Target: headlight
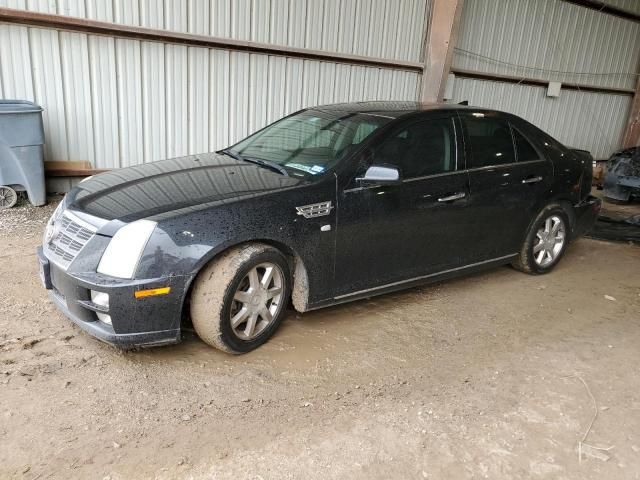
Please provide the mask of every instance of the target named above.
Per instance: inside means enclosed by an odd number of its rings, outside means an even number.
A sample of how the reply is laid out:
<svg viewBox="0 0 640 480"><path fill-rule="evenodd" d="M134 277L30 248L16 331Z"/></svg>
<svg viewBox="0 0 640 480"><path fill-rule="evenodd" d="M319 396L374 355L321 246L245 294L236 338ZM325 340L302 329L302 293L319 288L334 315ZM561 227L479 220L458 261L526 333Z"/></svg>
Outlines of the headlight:
<svg viewBox="0 0 640 480"><path fill-rule="evenodd" d="M145 247L157 224L155 222L147 220L139 220L126 225L118 230L108 245L99 263L97 270L100 273L124 279L132 279L134 275L139 261Z"/></svg>

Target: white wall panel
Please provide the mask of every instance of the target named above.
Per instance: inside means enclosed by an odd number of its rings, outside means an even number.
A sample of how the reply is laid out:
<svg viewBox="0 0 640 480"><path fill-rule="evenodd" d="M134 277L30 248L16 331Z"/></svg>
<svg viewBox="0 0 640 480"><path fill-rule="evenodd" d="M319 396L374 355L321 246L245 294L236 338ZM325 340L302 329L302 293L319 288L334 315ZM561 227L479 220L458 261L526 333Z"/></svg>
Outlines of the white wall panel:
<svg viewBox="0 0 640 480"><path fill-rule="evenodd" d="M90 66L93 116L93 129L95 148L95 163L108 168L116 168L120 166L119 153L118 100L116 73L115 39L106 37L94 37L89 37Z"/></svg>
<svg viewBox="0 0 640 480"><path fill-rule="evenodd" d="M141 70L142 74L141 84L144 148L144 162L149 162L158 159L168 158L166 148L166 95L165 46L158 43L142 42L141 48L142 66Z"/></svg>
<svg viewBox="0 0 640 480"><path fill-rule="evenodd" d="M2 77L4 89L4 94L9 98L15 98L33 100L34 96L31 69L31 61L28 28L10 25L0 25L0 67L2 71Z"/></svg>
<svg viewBox="0 0 640 480"><path fill-rule="evenodd" d="M201 48L189 48L188 53L189 71L188 100L189 104L188 109L188 123L187 128L189 137L188 150L188 154L201 153L209 151L209 105L210 77L209 50Z"/></svg>
<svg viewBox="0 0 640 480"><path fill-rule="evenodd" d="M264 100L266 101L268 118L267 121L269 123L273 122L289 113L286 109L286 100L288 92L286 82L286 69L287 59L280 57L269 57L268 75L269 93Z"/></svg>
<svg viewBox="0 0 640 480"><path fill-rule="evenodd" d="M227 146L231 143L230 136L230 126L229 122L230 100L229 96L230 86L230 52L221 50L210 50L210 100L209 123L209 150L213 151L224 145Z"/></svg>
<svg viewBox="0 0 640 480"><path fill-rule="evenodd" d="M562 90L559 98L546 97L546 88L526 85L471 79L455 78L453 102L468 100L470 105L501 110L521 116L548 133L566 145L589 150L595 158L607 158L614 150L618 149L633 97L626 95L618 95L570 90Z"/></svg>
<svg viewBox="0 0 640 480"><path fill-rule="evenodd" d="M54 14L57 13L57 5L56 0L27 0L26 4L29 10L38 11L44 13L50 13ZM2 0L0 0L0 5L6 6L6 4L3 5ZM21 2L23 5L19 8L24 8L24 3L25 2ZM9 8L15 8L14 6Z"/></svg>
<svg viewBox="0 0 640 480"><path fill-rule="evenodd" d="M43 107L43 123L47 134L45 149L45 159L64 159L69 158L67 140L61 60L59 45L59 34L55 31L40 29L30 29L29 34L33 54L32 69L35 102Z"/></svg>
<svg viewBox="0 0 640 480"><path fill-rule="evenodd" d="M187 46L165 45L165 75L166 83L165 87L166 105L166 154L169 158L186 155L188 151L188 92L189 88L188 79L188 55Z"/></svg>
<svg viewBox="0 0 640 480"><path fill-rule="evenodd" d="M277 45L288 45L288 32L287 28L289 20L289 0L271 0L271 9L269 19L269 38L268 42Z"/></svg>
<svg viewBox="0 0 640 480"><path fill-rule="evenodd" d="M64 95L64 109L65 113L69 160L90 160L95 161L94 136L94 122L92 102L91 80L89 64L88 43L87 35L74 33L59 32L62 72L62 83Z"/></svg>
<svg viewBox="0 0 640 480"><path fill-rule="evenodd" d="M115 23L130 25L140 25L140 5L138 2L134 2L130 0L113 0L114 18Z"/></svg>
<svg viewBox="0 0 640 480"><path fill-rule="evenodd" d="M133 40L116 39L116 52L117 84L118 122L120 143L119 158L121 167L131 166L144 162L144 140L142 94L142 73L141 46L140 42Z"/></svg>
<svg viewBox="0 0 640 480"><path fill-rule="evenodd" d="M188 32L201 35L209 35L210 31L210 4L209 0L190 0L187 5L188 9L187 15L188 21Z"/></svg>
<svg viewBox="0 0 640 480"><path fill-rule="evenodd" d="M210 7L210 35L218 37L232 37L231 28L231 4L230 0L211 0Z"/></svg>
<svg viewBox="0 0 640 480"><path fill-rule="evenodd" d="M27 8L25 0L0 0L0 6L10 8L19 9L23 9Z"/></svg>
<svg viewBox="0 0 640 480"><path fill-rule="evenodd" d="M558 0L466 0L462 15L457 50L453 60L453 66L461 69L607 87L634 89L639 68L640 50L640 23L631 21Z"/></svg>
<svg viewBox="0 0 640 480"><path fill-rule="evenodd" d="M265 55L255 55L250 55L249 68L250 69L249 76L250 85L249 98L249 111L248 132L252 132L257 130L263 126L268 124L267 119L267 104L265 97L265 92L269 92L270 88L269 82L268 69L269 57Z"/></svg>
<svg viewBox="0 0 640 480"><path fill-rule="evenodd" d="M231 141L245 137L249 132L249 77L250 55L247 53L241 53L233 52L230 56L230 74L229 103L230 107L229 112L229 127L231 131Z"/></svg>

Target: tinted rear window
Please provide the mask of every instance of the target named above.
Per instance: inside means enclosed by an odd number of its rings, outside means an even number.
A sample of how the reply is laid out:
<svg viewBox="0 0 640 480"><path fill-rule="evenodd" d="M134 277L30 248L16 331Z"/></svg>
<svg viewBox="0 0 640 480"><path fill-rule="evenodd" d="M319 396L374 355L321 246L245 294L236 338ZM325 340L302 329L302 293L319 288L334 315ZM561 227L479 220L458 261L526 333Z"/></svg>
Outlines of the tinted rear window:
<svg viewBox="0 0 640 480"><path fill-rule="evenodd" d="M529 141L517 130L514 127L512 130L514 136L517 153L517 158L519 162L523 162L536 160L540 159L540 157L535 149Z"/></svg>
<svg viewBox="0 0 640 480"><path fill-rule="evenodd" d="M505 121L489 117L486 117L482 114L476 114L473 116L463 117L462 120L465 127L470 145L471 157L471 167L474 168L496 165L506 164L515 162L515 153L514 146L509 124Z"/></svg>

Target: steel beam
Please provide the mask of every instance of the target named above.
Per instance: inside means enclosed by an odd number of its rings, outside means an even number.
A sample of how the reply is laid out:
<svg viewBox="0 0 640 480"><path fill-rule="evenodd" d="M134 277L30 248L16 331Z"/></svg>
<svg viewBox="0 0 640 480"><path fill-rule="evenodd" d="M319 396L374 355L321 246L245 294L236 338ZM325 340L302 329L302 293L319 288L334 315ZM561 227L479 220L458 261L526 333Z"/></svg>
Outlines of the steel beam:
<svg viewBox="0 0 640 480"><path fill-rule="evenodd" d="M0 22L91 34L140 40L228 50L329 62L354 65L359 65L417 72L423 72L424 63L370 57L286 46L273 45L265 43L185 33L106 22L89 19L6 8L0 8Z"/></svg>
<svg viewBox="0 0 640 480"><path fill-rule="evenodd" d="M433 0L430 22L427 22L428 34L425 39L424 53L425 57L421 94L421 101L426 102L442 102L447 79L450 70L453 54L457 39L460 21L464 0Z"/></svg>
<svg viewBox="0 0 640 480"><path fill-rule="evenodd" d="M636 89L627 125L623 139L623 144L625 148L628 148L636 146L640 146L640 77L639 77L636 85Z"/></svg>

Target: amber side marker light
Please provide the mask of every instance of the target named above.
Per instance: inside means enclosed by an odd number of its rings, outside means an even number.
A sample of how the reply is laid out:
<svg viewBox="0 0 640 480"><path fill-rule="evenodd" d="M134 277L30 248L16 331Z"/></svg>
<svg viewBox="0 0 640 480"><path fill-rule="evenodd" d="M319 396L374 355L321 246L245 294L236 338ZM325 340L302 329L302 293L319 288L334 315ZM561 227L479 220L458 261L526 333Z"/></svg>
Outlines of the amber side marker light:
<svg viewBox="0 0 640 480"><path fill-rule="evenodd" d="M170 287L163 287L161 288L150 289L135 291L134 293L135 299L142 298L152 296L164 295L169 293L171 289Z"/></svg>

